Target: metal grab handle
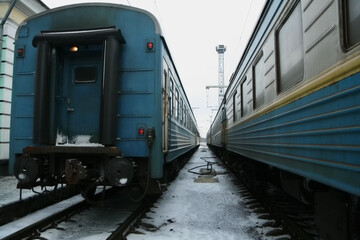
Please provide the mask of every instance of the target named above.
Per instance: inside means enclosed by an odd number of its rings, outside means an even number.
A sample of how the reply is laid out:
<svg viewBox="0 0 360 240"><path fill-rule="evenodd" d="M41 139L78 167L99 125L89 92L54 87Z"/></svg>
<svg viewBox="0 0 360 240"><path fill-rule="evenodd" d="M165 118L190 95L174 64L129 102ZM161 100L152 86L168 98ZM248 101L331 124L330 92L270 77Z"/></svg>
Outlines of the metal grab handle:
<svg viewBox="0 0 360 240"><path fill-rule="evenodd" d="M71 108L68 106L67 111L69 112L73 112L74 110L75 109ZM67 101L68 105L71 103L71 99L69 98L67 98Z"/></svg>

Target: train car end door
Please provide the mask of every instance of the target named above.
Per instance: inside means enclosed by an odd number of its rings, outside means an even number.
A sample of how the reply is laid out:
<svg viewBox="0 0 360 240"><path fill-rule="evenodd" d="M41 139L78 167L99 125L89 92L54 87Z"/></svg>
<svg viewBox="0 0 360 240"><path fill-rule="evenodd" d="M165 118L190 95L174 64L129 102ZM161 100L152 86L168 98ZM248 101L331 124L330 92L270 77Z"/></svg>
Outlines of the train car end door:
<svg viewBox="0 0 360 240"><path fill-rule="evenodd" d="M65 129L67 137L67 141L70 143L79 143L79 141L86 141L92 143L99 143L100 125L101 102L102 80L102 59L103 49L102 45L94 45L92 46L79 46L76 50L70 51L66 54L64 61L64 77L63 81L64 85L64 93L66 103L63 106L66 118L66 125Z"/></svg>

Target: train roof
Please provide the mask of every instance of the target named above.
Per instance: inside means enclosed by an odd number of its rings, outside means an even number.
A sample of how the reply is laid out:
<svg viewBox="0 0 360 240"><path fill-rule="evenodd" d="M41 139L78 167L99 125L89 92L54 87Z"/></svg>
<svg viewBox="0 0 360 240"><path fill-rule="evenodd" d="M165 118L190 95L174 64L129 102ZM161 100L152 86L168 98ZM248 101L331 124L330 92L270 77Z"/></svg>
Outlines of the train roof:
<svg viewBox="0 0 360 240"><path fill-rule="evenodd" d="M48 10L32 16L26 19L21 25L25 25L27 22L39 17L42 16L56 12L79 7L90 6L99 7L103 7L116 8L129 10L141 13L146 15L150 18L151 18L154 23L155 27L155 33L162 35L162 31L159 23L156 17L151 13L143 9L138 8L130 6L120 4L108 3L81 3L77 4L73 4L59 7L51 9Z"/></svg>

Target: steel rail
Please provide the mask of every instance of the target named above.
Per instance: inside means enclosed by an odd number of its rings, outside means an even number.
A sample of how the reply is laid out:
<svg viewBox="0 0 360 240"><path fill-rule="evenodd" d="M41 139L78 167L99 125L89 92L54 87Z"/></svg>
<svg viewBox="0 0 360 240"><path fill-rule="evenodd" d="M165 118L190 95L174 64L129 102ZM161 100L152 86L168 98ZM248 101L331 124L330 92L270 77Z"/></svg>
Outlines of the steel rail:
<svg viewBox="0 0 360 240"><path fill-rule="evenodd" d="M46 229L46 227L51 226L55 222L60 222L67 218L80 210L82 210L90 206L89 205L85 200L78 203L60 211L40 220L17 231L1 239L4 240L16 240L30 237L34 237L38 235L39 235L42 230Z"/></svg>
<svg viewBox="0 0 360 240"><path fill-rule="evenodd" d="M126 239L126 236L131 230L138 220L139 219L147 212L153 203L155 203L158 198L159 197L149 197L149 196L144 200L143 200L139 207L115 230L107 239L108 240L122 240Z"/></svg>

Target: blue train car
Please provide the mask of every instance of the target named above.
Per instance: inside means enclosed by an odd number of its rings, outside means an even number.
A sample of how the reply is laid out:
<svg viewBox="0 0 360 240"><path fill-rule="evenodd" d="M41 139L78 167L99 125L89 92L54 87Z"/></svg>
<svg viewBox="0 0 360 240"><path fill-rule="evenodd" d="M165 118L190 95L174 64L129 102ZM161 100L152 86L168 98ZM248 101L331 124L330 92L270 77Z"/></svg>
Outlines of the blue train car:
<svg viewBox="0 0 360 240"><path fill-rule="evenodd" d="M287 1L275 0L267 2L244 53L231 79L223 101L208 133L207 143L241 174L249 187L260 190L266 181L275 180L287 193L308 204L313 204L317 222L322 234L328 239L358 239L360 226L360 134L359 129L360 111L360 37L358 27L360 23L360 2L350 0L340 1Z"/></svg>
<svg viewBox="0 0 360 240"><path fill-rule="evenodd" d="M50 10L27 19L19 28L15 43L15 56L11 128L10 169L19 180L19 188L30 188L36 185L46 186L64 183L85 186L92 184L123 186L135 183L157 188L178 159L194 150L199 145L199 133L194 116L157 20L148 12L123 5L94 3L73 5Z"/></svg>

